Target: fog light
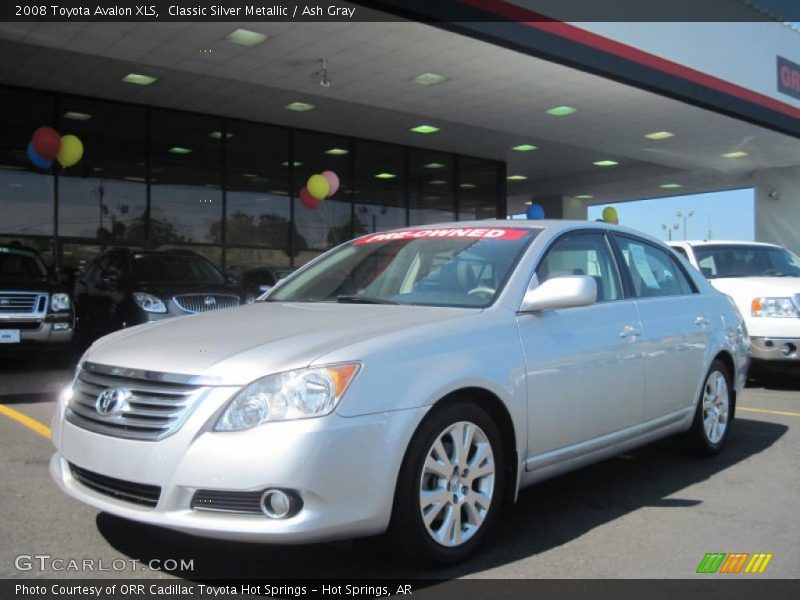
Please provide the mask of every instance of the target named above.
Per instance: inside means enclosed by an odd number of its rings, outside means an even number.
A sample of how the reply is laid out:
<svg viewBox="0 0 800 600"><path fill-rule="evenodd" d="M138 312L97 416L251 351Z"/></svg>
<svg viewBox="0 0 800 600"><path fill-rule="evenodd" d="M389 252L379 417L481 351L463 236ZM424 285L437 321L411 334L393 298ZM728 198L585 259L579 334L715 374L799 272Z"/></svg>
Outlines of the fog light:
<svg viewBox="0 0 800 600"><path fill-rule="evenodd" d="M261 508L265 515L273 519L283 519L288 517L295 513L298 506L298 501L284 491L277 489L268 489L261 495Z"/></svg>
<svg viewBox="0 0 800 600"><path fill-rule="evenodd" d="M791 343L786 343L781 347L781 351L784 357L788 357L794 355L796 352L796 346Z"/></svg>
<svg viewBox="0 0 800 600"><path fill-rule="evenodd" d="M66 322L57 322L53 324L53 330L58 331L66 330L70 329L70 324Z"/></svg>

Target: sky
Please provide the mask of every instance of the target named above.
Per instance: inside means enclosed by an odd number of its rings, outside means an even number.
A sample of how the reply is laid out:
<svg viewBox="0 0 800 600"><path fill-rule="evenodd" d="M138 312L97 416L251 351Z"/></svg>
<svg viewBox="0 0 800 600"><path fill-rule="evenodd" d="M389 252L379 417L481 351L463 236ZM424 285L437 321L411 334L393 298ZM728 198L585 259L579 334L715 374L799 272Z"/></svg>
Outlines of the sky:
<svg viewBox="0 0 800 600"><path fill-rule="evenodd" d="M613 206L617 211L620 225L637 229L663 240L668 240L668 231L664 229L663 225L672 228L672 240L684 240L684 219L675 215L679 210L685 214L692 210L694 214L686 219L686 239L701 239L754 240L754 189L745 189L684 196L642 200L619 203L590 206L588 212L589 220L600 219L606 206Z"/></svg>

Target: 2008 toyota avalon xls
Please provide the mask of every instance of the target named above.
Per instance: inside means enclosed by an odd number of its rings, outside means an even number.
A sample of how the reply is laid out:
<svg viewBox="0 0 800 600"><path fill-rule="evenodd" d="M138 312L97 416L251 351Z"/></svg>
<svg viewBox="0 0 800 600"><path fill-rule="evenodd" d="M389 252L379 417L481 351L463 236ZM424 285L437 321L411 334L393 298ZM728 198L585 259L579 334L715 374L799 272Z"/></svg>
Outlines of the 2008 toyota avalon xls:
<svg viewBox="0 0 800 600"><path fill-rule="evenodd" d="M491 528L504 498L513 500L521 487L668 435L680 434L689 448L713 455L726 443L748 363L748 335L736 307L659 241L626 229L598 223L558 221L477 221L370 234L329 251L277 285L264 303L139 326L101 338L82 357L72 387L63 393L54 418L52 476L66 493L109 513L194 534L225 539L299 543L384 533L418 559L439 562L459 561L476 548Z"/></svg>

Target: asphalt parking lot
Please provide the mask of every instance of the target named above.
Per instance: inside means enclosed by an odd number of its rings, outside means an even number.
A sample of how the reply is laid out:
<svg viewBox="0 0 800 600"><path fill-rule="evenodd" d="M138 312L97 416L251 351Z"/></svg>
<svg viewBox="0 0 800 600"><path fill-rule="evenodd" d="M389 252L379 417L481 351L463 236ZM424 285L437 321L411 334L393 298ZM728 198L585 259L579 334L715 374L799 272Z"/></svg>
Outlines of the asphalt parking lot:
<svg viewBox="0 0 800 600"><path fill-rule="evenodd" d="M307 546L269 546L211 541L128 522L96 511L63 495L51 481L46 467L53 448L46 433L33 422L21 423L19 413L48 427L56 396L71 377L71 368L53 368L47 360L24 361L4 359L0 363L0 412L0 433L0 502L4 508L0 528L0 577L92 577L279 578L304 577L335 578L385 577L398 578L676 578L693 577L706 552L761 552L774 554L765 574L746 577L798 577L800 573L800 476L800 382L797 377L767 380L749 387L740 397L735 427L725 453L709 460L684 457L669 439L528 489L513 509L506 511L498 531L483 552L466 563L449 569L426 570L400 563L367 542L345 542ZM120 571L81 572L15 568L18 555L49 555L54 558L102 561L107 566L116 560L193 560L192 569L156 573L140 565ZM717 577L745 577L741 575L713 575Z"/></svg>

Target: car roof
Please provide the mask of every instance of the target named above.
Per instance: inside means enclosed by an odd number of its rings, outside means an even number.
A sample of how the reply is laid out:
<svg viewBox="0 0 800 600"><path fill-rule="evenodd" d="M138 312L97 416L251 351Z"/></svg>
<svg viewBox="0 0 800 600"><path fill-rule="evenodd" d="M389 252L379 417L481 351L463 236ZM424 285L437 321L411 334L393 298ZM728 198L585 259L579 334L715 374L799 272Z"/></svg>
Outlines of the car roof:
<svg viewBox="0 0 800 600"><path fill-rule="evenodd" d="M738 240L680 240L667 242L671 246L685 245L694 246L705 246L728 245L739 245L750 246L767 247L780 248L781 246L773 244L761 242Z"/></svg>
<svg viewBox="0 0 800 600"><path fill-rule="evenodd" d="M38 250L32 247L18 244L10 243L0 243L0 247L9 249L10 250L14 250L32 253L38 256L41 256Z"/></svg>

